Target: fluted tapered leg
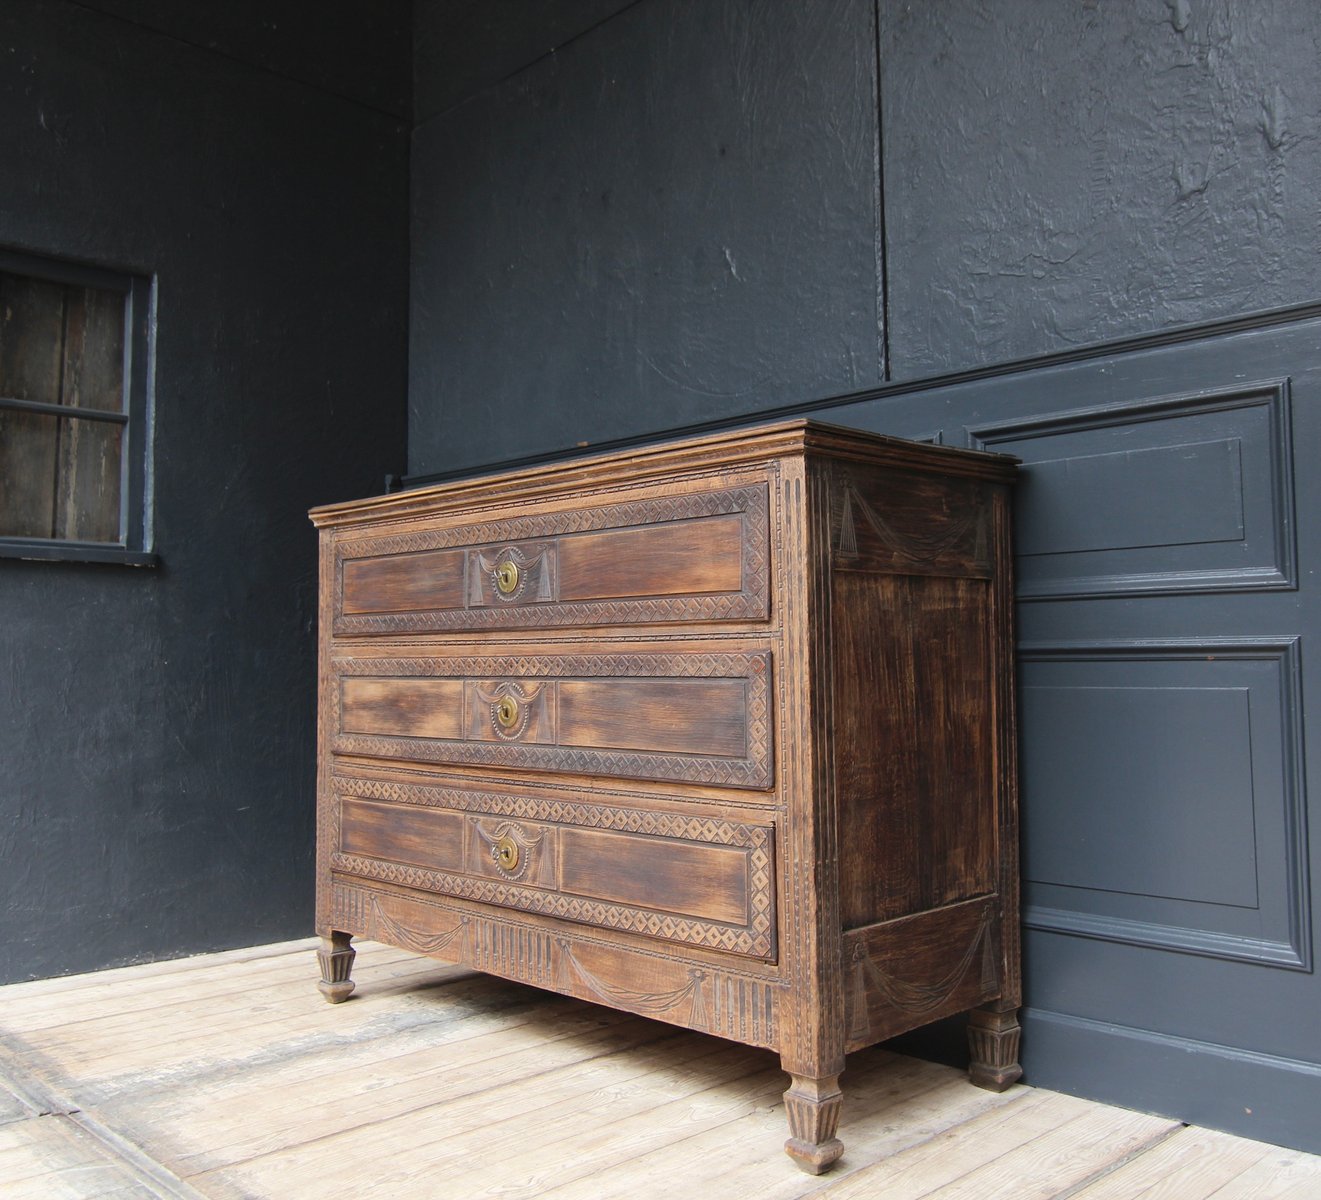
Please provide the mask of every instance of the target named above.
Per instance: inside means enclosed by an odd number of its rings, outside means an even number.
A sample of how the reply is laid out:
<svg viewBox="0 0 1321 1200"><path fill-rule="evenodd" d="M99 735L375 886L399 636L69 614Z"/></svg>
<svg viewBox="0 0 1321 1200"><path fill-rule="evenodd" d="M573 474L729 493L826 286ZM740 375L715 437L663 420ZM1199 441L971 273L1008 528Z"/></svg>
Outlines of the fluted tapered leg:
<svg viewBox="0 0 1321 1200"><path fill-rule="evenodd" d="M785 1145L786 1152L799 1168L812 1175L822 1174L840 1157L844 1148L842 1142L835 1136L840 1114L842 1099L837 1076L809 1077L791 1074L791 1086L784 1096L790 1136Z"/></svg>
<svg viewBox="0 0 1321 1200"><path fill-rule="evenodd" d="M329 1003L339 1003L347 999L353 991L355 986L350 977L356 953L350 944L352 934L332 930L330 937L322 939L320 947L317 952L322 978L317 987Z"/></svg>
<svg viewBox="0 0 1321 1200"><path fill-rule="evenodd" d="M969 1017L968 1032L970 1053L969 1078L977 1086L996 1092L1003 1092L1024 1074L1018 1061L1021 1037L1017 1007L999 1011L994 1005L972 1010Z"/></svg>

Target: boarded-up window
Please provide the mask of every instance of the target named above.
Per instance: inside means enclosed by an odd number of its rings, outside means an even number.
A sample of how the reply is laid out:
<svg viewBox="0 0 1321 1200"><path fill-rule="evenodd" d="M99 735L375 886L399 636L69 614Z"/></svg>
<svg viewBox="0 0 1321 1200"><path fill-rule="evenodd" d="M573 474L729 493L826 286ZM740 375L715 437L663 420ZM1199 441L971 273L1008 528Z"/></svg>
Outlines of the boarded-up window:
<svg viewBox="0 0 1321 1200"><path fill-rule="evenodd" d="M52 264L49 273L23 270L25 262L6 252L0 256L0 538L10 543L74 543L141 549L141 497L142 469L134 469L134 452L141 449L141 412L134 413L133 368L135 279Z"/></svg>

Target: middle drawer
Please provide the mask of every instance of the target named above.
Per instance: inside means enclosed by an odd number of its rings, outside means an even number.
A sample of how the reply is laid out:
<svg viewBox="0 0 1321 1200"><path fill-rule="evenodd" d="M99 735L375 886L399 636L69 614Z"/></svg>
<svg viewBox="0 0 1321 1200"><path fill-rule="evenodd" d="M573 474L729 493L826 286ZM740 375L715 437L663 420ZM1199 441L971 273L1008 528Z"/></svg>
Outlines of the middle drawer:
<svg viewBox="0 0 1321 1200"><path fill-rule="evenodd" d="M333 659L330 732L334 752L382 758L767 789L773 785L769 653L690 653L471 657L345 657Z"/></svg>

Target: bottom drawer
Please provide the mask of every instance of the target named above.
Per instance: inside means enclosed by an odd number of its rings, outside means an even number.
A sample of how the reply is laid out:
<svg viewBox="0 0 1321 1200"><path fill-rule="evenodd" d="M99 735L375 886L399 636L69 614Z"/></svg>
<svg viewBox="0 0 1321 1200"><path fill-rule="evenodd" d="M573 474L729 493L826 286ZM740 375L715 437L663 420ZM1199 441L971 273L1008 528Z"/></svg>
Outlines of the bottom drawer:
<svg viewBox="0 0 1321 1200"><path fill-rule="evenodd" d="M332 780L334 819L331 865L334 872L612 929L769 960L775 957L773 828L769 825L735 822L689 810L681 813L604 805L566 798L513 796L448 787L337 777Z"/></svg>

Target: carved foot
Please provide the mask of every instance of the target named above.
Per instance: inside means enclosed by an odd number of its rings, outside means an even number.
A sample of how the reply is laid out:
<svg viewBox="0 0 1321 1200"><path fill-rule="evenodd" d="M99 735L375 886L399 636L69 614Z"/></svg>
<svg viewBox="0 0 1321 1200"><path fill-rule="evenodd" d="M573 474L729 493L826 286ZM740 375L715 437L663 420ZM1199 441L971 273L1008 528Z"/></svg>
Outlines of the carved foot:
<svg viewBox="0 0 1321 1200"><path fill-rule="evenodd" d="M322 978L317 987L329 1003L340 1003L347 999L356 987L350 978L352 965L357 954L350 944L352 934L332 930L330 937L322 939L320 947L317 952Z"/></svg>
<svg viewBox="0 0 1321 1200"><path fill-rule="evenodd" d="M816 1078L791 1074L791 1086L784 1096L790 1136L785 1145L785 1151L799 1168L813 1176L827 1171L843 1152L843 1143L835 1136L842 1102L842 1094L838 1086L838 1075Z"/></svg>
<svg viewBox="0 0 1321 1200"><path fill-rule="evenodd" d="M968 1034L971 1057L969 1068L969 1080L977 1086L996 1092L1003 1092L1024 1074L1018 1061L1021 1035L1016 1008L1001 1012L988 1008L972 1010L969 1017Z"/></svg>

